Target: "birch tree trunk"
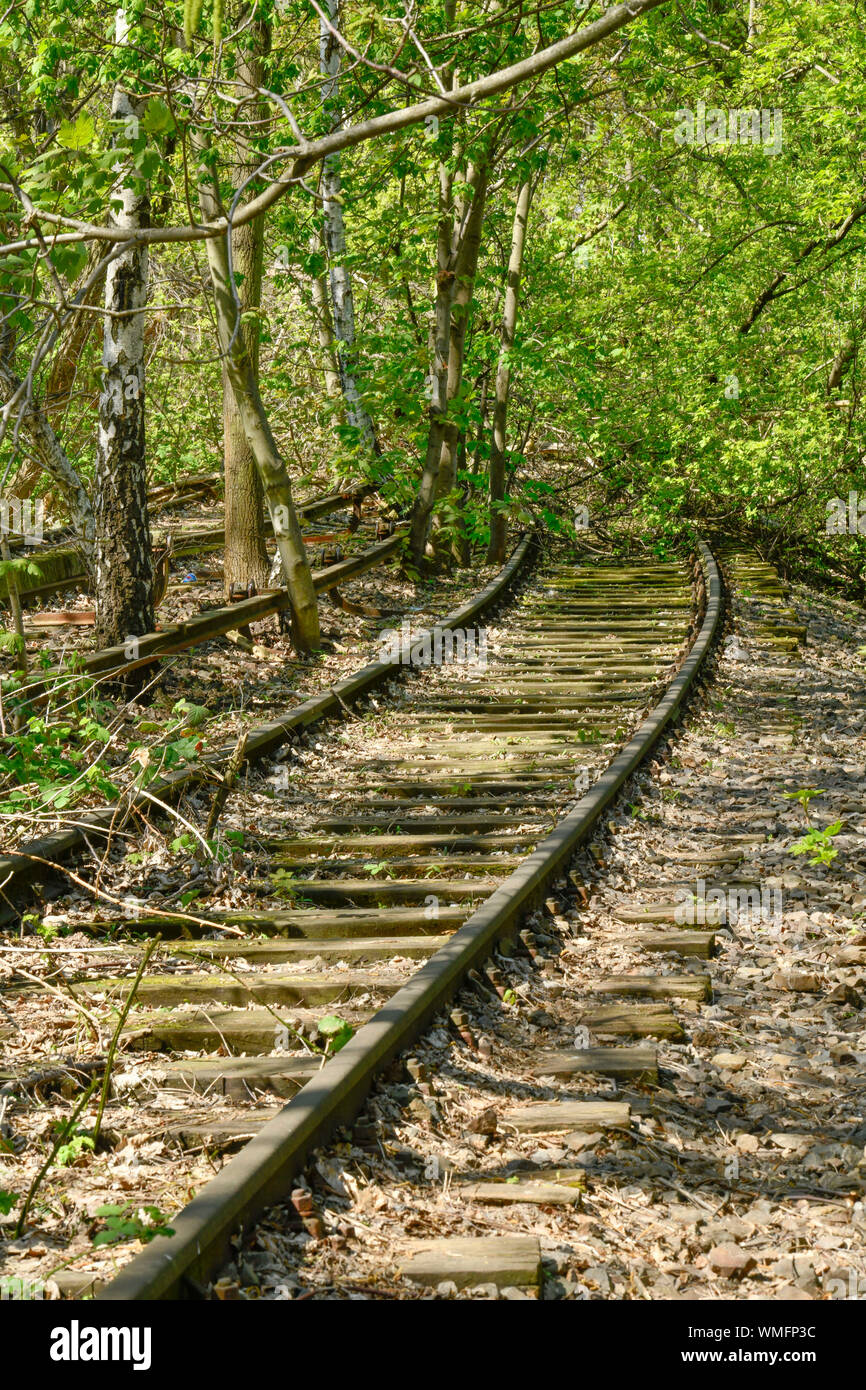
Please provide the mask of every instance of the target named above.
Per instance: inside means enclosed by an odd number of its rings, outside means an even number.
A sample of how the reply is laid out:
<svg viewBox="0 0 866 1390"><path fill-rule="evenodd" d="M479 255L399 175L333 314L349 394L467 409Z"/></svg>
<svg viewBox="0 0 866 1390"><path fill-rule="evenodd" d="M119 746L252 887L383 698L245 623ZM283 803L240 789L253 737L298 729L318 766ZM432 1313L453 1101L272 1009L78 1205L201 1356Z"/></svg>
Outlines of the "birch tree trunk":
<svg viewBox="0 0 866 1390"><path fill-rule="evenodd" d="M320 641L318 603L293 500L290 478L276 443L260 394L258 379L242 333L235 331L238 320L237 308L231 287L226 238L221 236L208 238L206 245L221 350L248 444L259 474L272 523L290 600L293 637L298 650L304 652L318 648ZM204 165L199 172L199 203L203 221L211 222L224 215L211 172Z"/></svg>
<svg viewBox="0 0 866 1390"><path fill-rule="evenodd" d="M504 501L506 476L506 429L511 373L511 355L514 345L527 226L533 186L528 174L519 188L516 201L502 320L493 412L493 435L489 466L490 536L487 558L491 564L504 564L507 540L507 522L505 514L499 505Z"/></svg>
<svg viewBox="0 0 866 1390"><path fill-rule="evenodd" d="M132 244L112 261L106 272L103 341L103 373L94 474L96 637L99 646L115 645L150 632L154 627L152 546L147 501L145 430L145 382L144 311L148 297L149 263L147 243ZM113 224L133 232L149 226L149 198L146 190L122 185L113 191L120 208L110 216ZM115 121L137 122L138 111L129 94L117 87L112 100L112 116ZM137 692L150 677L151 666L135 669L123 683L127 693ZM117 13L117 43L123 43L126 33L125 15Z"/></svg>
<svg viewBox="0 0 866 1390"><path fill-rule="evenodd" d="M254 583L260 591L268 582L269 562L265 539L263 489L225 362L223 366L223 427L225 479L225 543L224 584L227 597L233 583ZM243 317L239 332L253 372L258 379L261 329L259 315L262 287L264 216L232 230L232 256ZM257 20L248 28L256 43L253 50L243 48L238 51L235 79L241 99L247 98L244 110L251 122L267 113L262 101L252 100L263 81L263 56L270 47L269 23ZM240 136L236 144L238 157L237 176L240 182L249 176L258 164L255 153ZM244 16L240 10L236 23Z"/></svg>
<svg viewBox="0 0 866 1390"><path fill-rule="evenodd" d="M311 292L318 339L321 353L322 367L325 391L329 399L335 399L341 395L341 381L335 345L333 321L328 296L328 290L325 274L311 276ZM314 253L320 253L323 245L322 235L319 231L310 238L310 250Z"/></svg>
<svg viewBox="0 0 866 1390"><path fill-rule="evenodd" d="M358 430L360 440L371 454L379 451L372 421L361 399L356 379L354 302L351 276L346 264L346 237L341 188L340 160L338 155L330 155L323 160L321 184L324 220L324 238L329 261L329 274L336 356L348 424ZM320 70L325 79L321 93L323 107L330 108L331 130L341 129L343 116L339 104L339 76L341 61L341 50L324 19L320 21ZM323 7L335 29L340 27L340 0L324 0Z"/></svg>

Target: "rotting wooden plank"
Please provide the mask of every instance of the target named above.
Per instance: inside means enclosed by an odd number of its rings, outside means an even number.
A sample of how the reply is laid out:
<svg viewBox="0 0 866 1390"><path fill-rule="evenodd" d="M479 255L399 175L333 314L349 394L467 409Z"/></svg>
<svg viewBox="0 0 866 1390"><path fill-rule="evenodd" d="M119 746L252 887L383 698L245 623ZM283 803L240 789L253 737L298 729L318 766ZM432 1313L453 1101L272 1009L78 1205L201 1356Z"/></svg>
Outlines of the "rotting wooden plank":
<svg viewBox="0 0 866 1390"><path fill-rule="evenodd" d="M621 1079L631 1079L651 1084L658 1084L658 1058L656 1049L648 1047L595 1047L570 1051L542 1052L539 1060L532 1064L529 1072L534 1076L545 1076L564 1077L583 1074L593 1074Z"/></svg>
<svg viewBox="0 0 866 1390"><path fill-rule="evenodd" d="M450 1191L450 1196L495 1205L507 1205L526 1203L534 1205L571 1206L580 1201L585 1184L578 1181L571 1185L549 1181L541 1181L535 1178L519 1178L515 1181L483 1182L454 1185Z"/></svg>
<svg viewBox="0 0 866 1390"><path fill-rule="evenodd" d="M287 1099L293 1097L321 1068L322 1059L316 1053L303 1056L225 1057L192 1058L137 1067L134 1072L119 1071L112 1079L112 1094L127 1098L146 1095L155 1090L161 1090L224 1096L237 1100L248 1100L260 1091Z"/></svg>
<svg viewBox="0 0 866 1390"><path fill-rule="evenodd" d="M279 1015L265 1008L236 1009L213 1008L192 1010L171 1016L157 1015L143 1019L133 1015L121 1034L130 1050L212 1051L224 1045L236 1054L270 1055L282 1028ZM314 1012L293 1007L285 1014L310 1029L316 1026L318 1019ZM365 1022L365 1015L355 1009L341 1006L340 1013L354 1028Z"/></svg>
<svg viewBox="0 0 866 1390"><path fill-rule="evenodd" d="M218 1110L214 1113L201 1116L188 1116L178 1123L176 1112L171 1113L171 1123L166 1125L164 1132L166 1139L178 1141L184 1149L200 1147L211 1148L225 1148L244 1142L255 1134L278 1113L278 1108L259 1107L254 1110L235 1110L228 1113Z"/></svg>
<svg viewBox="0 0 866 1390"><path fill-rule="evenodd" d="M371 816L363 815L328 818L316 822L315 829L335 834L369 830L395 828L398 833L409 832L416 833L435 832L441 835L495 832L508 829L530 829L534 831L544 831L551 825L551 818L539 819L521 808L496 815L459 814L455 815L417 815L409 806L394 806L390 812Z"/></svg>
<svg viewBox="0 0 866 1390"><path fill-rule="evenodd" d="M244 959L252 963L271 964L306 961L320 958L324 963L344 960L355 965L398 956L409 959L424 959L437 950L443 941L441 933L424 936L356 938L351 939L311 938L300 940L275 939L266 941L244 941L232 940L171 943L170 954L183 957L204 957L216 960Z"/></svg>
<svg viewBox="0 0 866 1390"><path fill-rule="evenodd" d="M686 956L696 956L700 958L709 958L715 948L715 933L695 930L684 930L678 931L672 929L668 931L642 931L629 934L628 939L633 946L655 953L664 953L671 952Z"/></svg>
<svg viewBox="0 0 866 1390"><path fill-rule="evenodd" d="M629 908L617 906L612 914L623 923L671 923L687 927L692 920L701 917L700 925L720 925L721 911L718 902L698 903L691 901L671 902L650 904Z"/></svg>
<svg viewBox="0 0 866 1390"><path fill-rule="evenodd" d="M352 972L291 974L276 972L251 972L237 977L216 973L183 973L147 976L139 982L135 1001L140 1008L169 1006L210 1001L244 1007L252 1001L288 1006L301 1005L311 1007L346 1002L362 994L381 996L395 991L403 981L399 976ZM125 998L132 980L114 978L85 980L69 986L76 995L112 995L118 999Z"/></svg>
<svg viewBox="0 0 866 1390"><path fill-rule="evenodd" d="M502 1126L514 1128L518 1133L534 1133L568 1131L592 1131L613 1128L628 1128L630 1124L630 1106L624 1102L574 1101L558 1101L554 1102L532 1102L505 1112L502 1117Z"/></svg>
<svg viewBox="0 0 866 1390"><path fill-rule="evenodd" d="M410 935L444 931L460 925L470 913L471 907L467 905L441 906L435 918L426 918L422 908L344 908L331 911L314 907L255 912L217 913L212 914L213 930L223 925L268 936L283 936L297 939L309 937L334 938L352 938L365 935L378 936L385 931L395 935L405 932ZM140 933L162 932L165 936L173 929L179 932L208 931L208 926L198 926L181 917L152 917L143 912L141 917L123 922L125 927ZM88 924L89 928L103 932L114 923L110 920Z"/></svg>
<svg viewBox="0 0 866 1390"><path fill-rule="evenodd" d="M677 1040L685 1036L682 1026L667 1004L652 1003L648 1004L613 1004L581 1014L581 1022L593 1031L603 1034L658 1037Z"/></svg>
<svg viewBox="0 0 866 1390"><path fill-rule="evenodd" d="M354 850L385 858L415 848L431 851L440 850L445 854L453 851L492 850L530 844L545 833L545 827L534 827L523 833L483 834L473 835L421 833L417 834L347 835L332 839L305 837L286 842L284 848L285 854L320 851L324 857L332 854L347 855Z"/></svg>
<svg viewBox="0 0 866 1390"><path fill-rule="evenodd" d="M388 870L424 880L428 870L456 871L483 879L495 874L509 874L521 861L522 856L501 854L481 856L447 852L436 856L426 855L410 858L388 857ZM271 863L300 875L316 871L334 874L349 869L356 871L374 868L379 861L371 857L353 858L294 859L289 856L276 853L271 856Z"/></svg>
<svg viewBox="0 0 866 1390"><path fill-rule="evenodd" d="M507 794L468 796L451 795L428 789L426 795L422 794L410 799L387 796L367 796L362 790L356 793L359 799L363 798L364 808L376 811L403 811L427 810L431 807L444 809L474 811L514 810L517 803L525 809L532 807L535 814L539 814L552 804L558 809L558 800L554 800L553 789L544 787L535 790L531 785L515 793ZM351 794L351 789L346 788L346 800Z"/></svg>
<svg viewBox="0 0 866 1390"><path fill-rule="evenodd" d="M489 883L442 878L393 880L377 877L372 879L296 880L294 900L333 903L353 903L359 900L372 901L378 904L415 903L422 902L432 894L439 898L440 903L482 899L497 886L493 879Z"/></svg>
<svg viewBox="0 0 866 1390"><path fill-rule="evenodd" d="M705 974L669 975L621 974L605 978L592 986L594 993L633 995L646 995L656 998L684 998L702 1000L711 997L711 979Z"/></svg>
<svg viewBox="0 0 866 1390"><path fill-rule="evenodd" d="M531 1236L496 1236L486 1237L449 1238L410 1242L406 1255L399 1260L397 1272L413 1282L430 1286L445 1281L453 1282L459 1289L479 1284L494 1283L498 1287L529 1286L539 1284L541 1275L541 1252L538 1238Z"/></svg>

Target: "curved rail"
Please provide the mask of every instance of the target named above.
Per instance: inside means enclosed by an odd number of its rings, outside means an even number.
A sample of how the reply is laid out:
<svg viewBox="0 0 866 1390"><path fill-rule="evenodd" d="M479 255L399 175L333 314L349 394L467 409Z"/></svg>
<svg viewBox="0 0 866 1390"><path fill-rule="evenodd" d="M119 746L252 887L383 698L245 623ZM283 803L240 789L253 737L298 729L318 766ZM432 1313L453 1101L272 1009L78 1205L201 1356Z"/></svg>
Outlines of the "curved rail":
<svg viewBox="0 0 866 1390"><path fill-rule="evenodd" d="M722 612L722 588L718 569L708 546L699 543L707 606L700 629L685 661L663 696L590 790L449 939L314 1078L243 1149L173 1220L175 1235L153 1243L132 1260L98 1297L105 1300L127 1301L201 1296L208 1277L229 1255L231 1237L284 1194L311 1151L357 1114L378 1072L421 1033L437 1011L452 997L470 970L485 958L567 864L604 812L677 715L698 674L719 628ZM503 575L520 561L520 547L507 568L485 592L445 621L454 628L476 616L492 601L489 590L503 587Z"/></svg>

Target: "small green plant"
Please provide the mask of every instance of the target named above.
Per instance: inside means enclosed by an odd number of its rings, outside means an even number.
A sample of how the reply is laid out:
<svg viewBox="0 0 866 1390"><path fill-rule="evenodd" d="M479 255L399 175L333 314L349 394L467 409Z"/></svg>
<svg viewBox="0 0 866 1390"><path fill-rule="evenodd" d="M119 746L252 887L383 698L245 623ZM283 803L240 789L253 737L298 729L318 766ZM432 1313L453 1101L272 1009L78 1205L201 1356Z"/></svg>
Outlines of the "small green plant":
<svg viewBox="0 0 866 1390"><path fill-rule="evenodd" d="M24 810L31 812L49 807L58 810L71 806L78 797L91 789L113 800L118 794L118 789L89 751L94 742L106 744L111 740L111 731L87 714L79 714L62 721L32 715L17 733L7 732L4 742L5 752L2 762L2 771L8 784L0 801L0 811L15 814Z"/></svg>
<svg viewBox="0 0 866 1390"><path fill-rule="evenodd" d="M195 835L188 832L183 832L169 843L171 851L176 854L187 854L199 858L205 855L219 863L223 863L231 857L231 847L214 839L200 839Z"/></svg>
<svg viewBox="0 0 866 1390"><path fill-rule="evenodd" d="M271 873L271 886L273 894L279 897L293 900L297 895L296 879L293 872L279 868Z"/></svg>
<svg viewBox="0 0 866 1390"><path fill-rule="evenodd" d="M372 876L378 876L388 871L388 862L383 860L366 864L365 867L367 872Z"/></svg>
<svg viewBox="0 0 866 1390"><path fill-rule="evenodd" d="M790 853L794 855L810 854L809 864L814 865L830 865L838 855L838 850L832 843L833 837L839 833L842 827L842 821L838 820L823 830L811 827L803 837L790 846Z"/></svg>
<svg viewBox="0 0 866 1390"><path fill-rule="evenodd" d="M335 1015L330 1015L318 1021L317 1028L319 1035L325 1039L326 1055L332 1055L340 1050L353 1036L354 1030L348 1022L339 1016Z"/></svg>
<svg viewBox="0 0 866 1390"><path fill-rule="evenodd" d="M195 837L186 831L172 840L170 845L171 852L175 854L186 853L192 853L196 848L198 843Z"/></svg>
<svg viewBox="0 0 866 1390"><path fill-rule="evenodd" d="M42 572L38 564L28 557L18 557L0 560L0 580L7 579L11 574L16 581L20 579L42 579Z"/></svg>
<svg viewBox="0 0 866 1390"><path fill-rule="evenodd" d="M790 846L789 852L796 856L810 854L809 864L814 866L831 864L838 857L838 850L833 844L833 838L841 831L842 823L841 819L822 830L812 825L809 816L809 805L814 798L823 794L824 790L811 787L781 794L787 799L796 801L802 807L807 827L807 833Z"/></svg>
<svg viewBox="0 0 866 1390"><path fill-rule="evenodd" d="M184 727L195 728L205 722L210 716L210 710L204 706L196 705L181 697L172 708L171 713L180 718Z"/></svg>
<svg viewBox="0 0 866 1390"><path fill-rule="evenodd" d="M105 1226L92 1237L93 1247L115 1244L134 1239L146 1244L157 1236L173 1236L174 1230L167 1224L168 1218L157 1206L151 1205L136 1209L133 1200L122 1204L105 1204L96 1209L95 1216L105 1219Z"/></svg>
<svg viewBox="0 0 866 1390"><path fill-rule="evenodd" d="M71 1167L80 1159L83 1154L94 1150L95 1146L92 1136L85 1132L75 1131L57 1148L55 1160L60 1167ZM55 1133L59 1131L59 1126L55 1126Z"/></svg>
<svg viewBox="0 0 866 1390"><path fill-rule="evenodd" d="M809 823L809 805L814 798L820 795L824 794L824 789L810 788L801 788L792 792L786 792L782 794L785 799L794 800L798 802L802 807L806 818L807 826Z"/></svg>
<svg viewBox="0 0 866 1390"><path fill-rule="evenodd" d="M12 1208L19 1199L19 1194L5 1189L0 1189L0 1215L8 1215Z"/></svg>

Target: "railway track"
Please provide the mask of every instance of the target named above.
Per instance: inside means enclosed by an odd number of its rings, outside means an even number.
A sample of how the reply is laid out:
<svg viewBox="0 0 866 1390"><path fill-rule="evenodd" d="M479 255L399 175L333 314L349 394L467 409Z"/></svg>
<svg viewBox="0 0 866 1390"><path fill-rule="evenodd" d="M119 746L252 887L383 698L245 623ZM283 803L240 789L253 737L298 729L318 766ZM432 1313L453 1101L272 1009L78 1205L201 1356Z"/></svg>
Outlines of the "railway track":
<svg viewBox="0 0 866 1390"><path fill-rule="evenodd" d="M66 541L50 542L31 548L19 541L13 548L18 552L28 551L38 563L43 575L38 584L19 585L19 599L26 609L64 590L87 589L89 579L76 544ZM198 556L222 549L225 541L225 526L218 521L202 526L190 527L182 522L154 527L154 549L165 545L170 538L173 546L173 559L178 560ZM323 518L333 515L355 499L361 500L374 491L366 486L355 490L325 495L298 505L297 512L306 543L312 546L317 544L322 528L319 524ZM6 606L8 599L5 583L0 592L0 607ZM362 534L370 531L369 523L362 521L356 530ZM272 524L268 516L265 520L265 533L272 537ZM153 504L158 505L156 493Z"/></svg>
<svg viewBox="0 0 866 1390"><path fill-rule="evenodd" d="M48 702L77 696L82 680L114 679L135 668L195 648L220 636L249 631L249 624L288 609L287 590L275 589L240 601L203 611L184 621L163 625L158 631L137 637L132 657L129 643L89 653L78 661L75 671L48 668L26 686L31 712ZM118 817L143 804L143 797L131 797L120 807L116 804L86 812L80 823L53 833L26 846L27 853L0 854L0 878L6 899L14 899L23 887L44 877L44 861L56 862L87 850L88 836L101 838L116 828ZM318 556L320 567L313 570L313 584L318 594L327 595L332 605L354 612L364 611L340 594L341 587L394 557L401 543L400 533L344 556L340 549L321 547ZM227 751L202 757L199 766L162 778L150 791L170 802L203 776L213 775L226 761ZM308 504L315 517L341 502L338 496ZM333 541L333 534L311 531L308 542ZM361 522L355 535L363 544L371 522ZM0 904L0 921L6 912L5 905Z"/></svg>
<svg viewBox="0 0 866 1390"><path fill-rule="evenodd" d="M69 924L93 945L62 973L62 987L93 1017L121 1010L141 964L143 942L161 934L124 1023L105 1122L115 1151L134 1153L155 1142L179 1158L242 1149L171 1223L176 1235L156 1238L101 1293L116 1299L202 1295L238 1231L281 1195L311 1150L357 1111L378 1072L428 1024L466 978L477 980L497 941L517 942L521 919L565 868L596 820L672 719L693 680L719 621L720 599L714 561L706 550L701 564L552 559L535 570L494 625L488 615L524 573L531 547L524 541L499 579L442 624L464 658L424 669L342 721L335 732L292 744L268 775L277 796L253 777L227 804L223 824L244 847L236 884L256 905L231 914L210 912L203 898L178 916L78 914ZM384 659L253 740L253 752L272 754L294 734L426 657L424 641L403 632L396 662ZM133 1204L167 1206L158 1168L126 1183ZM104 1285L104 1274L89 1273L79 1253L58 1282L71 1295ZM7 1008L39 1009L40 989L17 976L3 990ZM106 1189L97 1154L91 1184Z"/></svg>
<svg viewBox="0 0 866 1390"><path fill-rule="evenodd" d="M865 635L862 611L790 588L752 552L721 543L733 630L713 659L712 678L664 756L636 771L530 922L531 931L466 980L450 1014L441 1011L394 1068L385 1070L354 1124L307 1155L290 1200L274 1204L233 1248L214 1286L218 1298L402 1299L423 1297L806 1301L862 1298L866 1117L864 1004L866 847L862 794L866 676L855 654ZM156 1250L138 1260L155 1272ZM793 1320L814 1323L812 1309Z"/></svg>

